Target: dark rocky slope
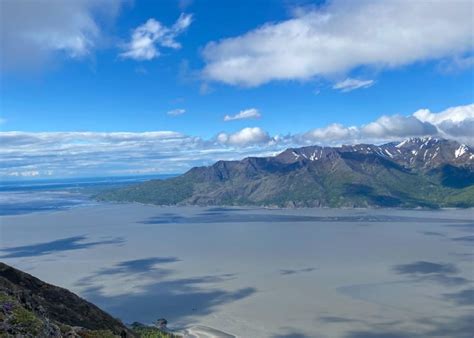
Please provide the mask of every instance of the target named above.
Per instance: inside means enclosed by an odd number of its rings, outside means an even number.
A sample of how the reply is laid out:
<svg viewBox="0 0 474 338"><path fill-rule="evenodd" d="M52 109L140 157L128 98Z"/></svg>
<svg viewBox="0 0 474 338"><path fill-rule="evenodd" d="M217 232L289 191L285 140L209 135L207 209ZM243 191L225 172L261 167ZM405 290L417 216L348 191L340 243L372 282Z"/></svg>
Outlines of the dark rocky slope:
<svg viewBox="0 0 474 338"><path fill-rule="evenodd" d="M0 337L73 337L96 338L131 337L164 338L177 338L177 336L164 332L155 327L149 327L135 322L132 330L128 328L121 322L87 301L67 290L44 282L26 273L0 262Z"/></svg>
<svg viewBox="0 0 474 338"><path fill-rule="evenodd" d="M103 336L122 336L131 337L135 336L126 326L94 305L67 290L44 282L26 273L0 262L0 299L2 306L0 317L0 331L13 335L20 334L32 336L57 337L69 334L73 335L89 331L88 335L94 335L92 331Z"/></svg>

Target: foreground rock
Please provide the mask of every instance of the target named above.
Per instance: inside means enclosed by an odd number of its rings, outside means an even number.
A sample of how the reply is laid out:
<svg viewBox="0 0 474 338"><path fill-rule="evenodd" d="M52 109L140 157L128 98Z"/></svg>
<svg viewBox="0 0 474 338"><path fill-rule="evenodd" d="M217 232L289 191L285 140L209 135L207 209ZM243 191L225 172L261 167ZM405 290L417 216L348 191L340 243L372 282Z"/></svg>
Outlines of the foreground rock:
<svg viewBox="0 0 474 338"><path fill-rule="evenodd" d="M114 318L94 305L67 290L44 282L26 273L0 262L0 337L85 337L89 338L136 337L144 336L152 338L171 337L175 336L162 332L156 328L144 326L136 332L128 328L120 321Z"/></svg>

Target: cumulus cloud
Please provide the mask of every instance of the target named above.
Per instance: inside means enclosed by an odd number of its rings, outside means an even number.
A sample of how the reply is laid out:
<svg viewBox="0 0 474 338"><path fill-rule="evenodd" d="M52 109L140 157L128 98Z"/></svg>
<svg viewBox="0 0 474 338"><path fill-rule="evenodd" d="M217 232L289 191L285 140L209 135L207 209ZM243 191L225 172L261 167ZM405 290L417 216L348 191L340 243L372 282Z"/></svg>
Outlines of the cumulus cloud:
<svg viewBox="0 0 474 338"><path fill-rule="evenodd" d="M373 66L378 68L403 66L419 61L452 58L471 52L474 35L472 28L472 1L420 1L392 0L380 1L374 0L356 1L334 0L315 9L304 11L285 21L265 24L240 36L228 38L207 44L203 50L203 57L206 64L203 70L203 76L207 79L221 82L232 85L256 86L275 80L305 80L316 76L329 77L336 74L347 73L356 67Z"/></svg>
<svg viewBox="0 0 474 338"><path fill-rule="evenodd" d="M172 116L178 116L183 114L187 111L184 109L174 109L169 111L168 110L167 115Z"/></svg>
<svg viewBox="0 0 474 338"><path fill-rule="evenodd" d="M308 132L303 135L303 139L308 141L319 142L324 141L324 142L350 140L358 137L359 131L357 127L346 127L340 124L335 123L323 128L317 128L312 130Z"/></svg>
<svg viewBox="0 0 474 338"><path fill-rule="evenodd" d="M1 69L20 70L33 69L41 66L46 62L56 53L61 53L72 58L79 58L89 55L99 44L103 31L101 24L105 21L114 19L119 11L123 2L119 0L85 0L51 1L41 0L33 1L1 0L0 5L1 18L0 23L0 32L2 55Z"/></svg>
<svg viewBox="0 0 474 338"><path fill-rule="evenodd" d="M169 28L153 18L149 19L143 24L134 29L130 42L124 45L125 51L119 55L123 58L130 58L138 61L149 60L159 57L160 53L158 47L164 47L173 49L177 49L181 48L181 44L176 41L177 36L184 32L189 27L192 22L192 15L182 13L176 22Z"/></svg>
<svg viewBox="0 0 474 338"><path fill-rule="evenodd" d="M304 143L308 144L315 143L331 144L356 143L378 143L397 140L410 137L432 136L453 139L463 143L474 145L474 104L449 108L439 113L433 113L426 109L417 110L413 115L405 116L399 115L383 116L372 122L359 126L346 126L339 124L332 124L326 127L314 129L300 135L293 136L300 143Z"/></svg>
<svg viewBox="0 0 474 338"><path fill-rule="evenodd" d="M421 121L429 122L435 125L448 121L455 123L463 122L467 119L474 119L474 104L460 106L449 108L439 113L433 113L428 109L421 109L415 112L413 115L414 116Z"/></svg>
<svg viewBox="0 0 474 338"><path fill-rule="evenodd" d="M261 117L261 115L259 111L255 108L251 108L249 109L243 110L238 113L234 115L227 115L224 117L224 121L229 121L247 119L257 119Z"/></svg>
<svg viewBox="0 0 474 338"><path fill-rule="evenodd" d="M345 80L338 82L334 84L333 89L335 89L339 90L343 92L348 92L356 89L367 88L373 85L374 84L374 80L363 80L350 78L346 78Z"/></svg>
<svg viewBox="0 0 474 338"><path fill-rule="evenodd" d="M412 116L392 115L394 116L383 116L376 120L362 127L361 131L364 135L379 138L388 137L395 138L400 137L433 135L437 134L437 128L428 122L423 122Z"/></svg>
<svg viewBox="0 0 474 338"><path fill-rule="evenodd" d="M464 142L472 144L472 139L474 139L474 104L459 106L450 108L438 113L433 113L427 109L420 109L413 114L418 120L432 124L437 127L438 131L443 137L456 138Z"/></svg>
<svg viewBox="0 0 474 338"><path fill-rule="evenodd" d="M441 123L437 126L440 131L441 135L448 138L456 138L468 140L473 138L474 132L474 119L470 118L460 122L445 121ZM471 143L469 140L465 142Z"/></svg>
<svg viewBox="0 0 474 338"><path fill-rule="evenodd" d="M269 142L271 139L268 133L262 129L258 127L248 127L234 133L222 133L218 134L216 139L219 143L228 145L237 146L246 146L258 144L263 144Z"/></svg>

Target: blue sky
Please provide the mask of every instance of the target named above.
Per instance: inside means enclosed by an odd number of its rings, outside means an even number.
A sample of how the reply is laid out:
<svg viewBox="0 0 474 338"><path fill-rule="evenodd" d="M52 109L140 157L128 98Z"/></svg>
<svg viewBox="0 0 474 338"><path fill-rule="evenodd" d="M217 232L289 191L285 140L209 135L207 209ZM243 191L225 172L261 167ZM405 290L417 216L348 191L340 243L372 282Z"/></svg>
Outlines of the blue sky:
<svg viewBox="0 0 474 338"><path fill-rule="evenodd" d="M4 0L2 5L2 62L0 68L0 94L1 136L9 154L3 159L1 176L72 176L85 171L86 175L181 172L194 165L211 163L215 159L267 154L292 146L311 144L335 144L359 142L381 142L413 136L433 135L454 138L469 144L473 123L473 2L468 0L453 3L394 0L384 1L295 1L277 0L255 1L160 1L72 0L67 2L41 0L36 2ZM117 139L118 132L129 132L127 150L143 154L139 161L127 166L117 154L125 154L123 134ZM99 156L93 153L74 160L72 147L79 144L104 148ZM68 170L59 159L55 165L47 165L52 144L61 145ZM172 132L179 140L164 140L143 132ZM150 149L161 154L151 166L146 164Z"/></svg>

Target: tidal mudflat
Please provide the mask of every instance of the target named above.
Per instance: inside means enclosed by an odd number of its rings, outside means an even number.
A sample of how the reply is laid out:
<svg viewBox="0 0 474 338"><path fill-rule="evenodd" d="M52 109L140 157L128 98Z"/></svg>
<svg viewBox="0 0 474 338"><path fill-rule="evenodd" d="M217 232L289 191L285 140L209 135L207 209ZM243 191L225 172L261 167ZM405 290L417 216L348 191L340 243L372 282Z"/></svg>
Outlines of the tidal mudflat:
<svg viewBox="0 0 474 338"><path fill-rule="evenodd" d="M46 281L72 290L128 323L135 321L148 323L164 316L175 329L210 327L241 337L392 337L471 337L474 330L474 222L472 209L464 210L319 209L279 210L243 208L160 207L131 204L97 204L61 210L1 216L0 221L0 260L33 274Z"/></svg>

